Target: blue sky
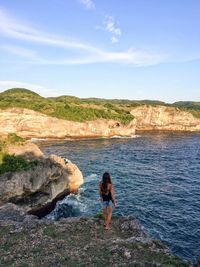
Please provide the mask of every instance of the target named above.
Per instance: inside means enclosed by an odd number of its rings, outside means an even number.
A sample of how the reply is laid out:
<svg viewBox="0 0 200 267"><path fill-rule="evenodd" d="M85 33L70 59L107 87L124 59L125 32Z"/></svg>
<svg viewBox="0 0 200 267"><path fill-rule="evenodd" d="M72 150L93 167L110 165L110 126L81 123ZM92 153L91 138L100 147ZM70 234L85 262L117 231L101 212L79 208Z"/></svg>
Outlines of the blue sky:
<svg viewBox="0 0 200 267"><path fill-rule="evenodd" d="M0 0L0 91L13 87L25 87L33 90L44 96L73 95L80 97L92 97L138 99L155 99L170 102L182 100L200 101L200 0L194 0L57 0Z"/></svg>

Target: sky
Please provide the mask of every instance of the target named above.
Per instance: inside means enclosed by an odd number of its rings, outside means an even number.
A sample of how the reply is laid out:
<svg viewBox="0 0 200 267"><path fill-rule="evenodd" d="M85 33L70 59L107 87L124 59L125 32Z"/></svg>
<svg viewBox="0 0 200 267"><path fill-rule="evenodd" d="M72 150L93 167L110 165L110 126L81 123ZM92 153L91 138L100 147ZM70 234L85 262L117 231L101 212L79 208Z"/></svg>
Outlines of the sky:
<svg viewBox="0 0 200 267"><path fill-rule="evenodd" d="M127 99L139 100L144 99L160 100L170 103L177 101L200 101L200 0L194 0L58 0L0 0L0 92L13 87L21 87L33 90L43 96L73 95L79 97L93 97Z"/></svg>

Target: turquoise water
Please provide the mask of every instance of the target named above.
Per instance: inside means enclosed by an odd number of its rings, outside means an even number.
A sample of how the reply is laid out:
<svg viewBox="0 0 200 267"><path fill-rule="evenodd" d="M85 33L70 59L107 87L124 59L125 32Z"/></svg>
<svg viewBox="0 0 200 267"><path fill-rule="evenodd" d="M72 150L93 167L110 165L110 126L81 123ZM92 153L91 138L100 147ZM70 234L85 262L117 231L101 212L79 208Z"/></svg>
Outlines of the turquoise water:
<svg viewBox="0 0 200 267"><path fill-rule="evenodd" d="M111 175L114 186L117 203L117 207L114 211L115 214L122 215L131 215L137 218L146 230L154 237L163 241L170 249L175 254L187 260L192 261L200 255L200 134L150 133L152 134L143 134L135 138L127 139L108 139L68 141L51 144L42 144L41 148L47 155L53 153L67 158L77 164L84 176L85 182L76 195L71 194L58 204L55 210L48 216L57 219L63 217L85 215L94 215L100 210L100 206L98 192L98 184L104 171L109 171Z"/></svg>

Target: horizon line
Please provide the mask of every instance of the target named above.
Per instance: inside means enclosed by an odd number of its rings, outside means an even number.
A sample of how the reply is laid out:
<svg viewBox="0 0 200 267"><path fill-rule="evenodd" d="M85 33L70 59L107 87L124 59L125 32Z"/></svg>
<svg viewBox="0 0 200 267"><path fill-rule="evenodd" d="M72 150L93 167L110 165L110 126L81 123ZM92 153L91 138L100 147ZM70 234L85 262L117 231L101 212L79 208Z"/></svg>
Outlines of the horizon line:
<svg viewBox="0 0 200 267"><path fill-rule="evenodd" d="M93 100L91 99L110 101L122 101L139 102L143 102L147 101L154 102L160 102L160 106L163 102L163 104L168 105L172 105L179 102L188 102L199 103L200 101L188 100L179 100L171 103L156 99L137 99L119 98L108 98L91 96L89 97L80 97L73 95L66 95L48 96L42 96L38 93L33 90L34 89L30 89L23 87L14 87L6 89L3 91L0 90L0 94L5 93L6 91L19 89L24 90L26 90L32 93L34 93L40 96L40 97L47 98L51 98L68 97L72 97L77 98L81 100ZM153 104L159 105L159 103L155 103Z"/></svg>

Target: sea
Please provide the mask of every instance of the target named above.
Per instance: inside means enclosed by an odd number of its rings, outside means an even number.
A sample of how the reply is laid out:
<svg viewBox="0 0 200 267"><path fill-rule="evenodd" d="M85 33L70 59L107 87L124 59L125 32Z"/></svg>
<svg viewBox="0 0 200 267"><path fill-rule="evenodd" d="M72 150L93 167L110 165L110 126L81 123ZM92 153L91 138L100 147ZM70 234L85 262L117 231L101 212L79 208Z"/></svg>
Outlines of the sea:
<svg viewBox="0 0 200 267"><path fill-rule="evenodd" d="M95 216L101 209L98 192L98 185L104 172L109 172L113 183L117 205L116 209L113 210L113 214L125 216L130 215L136 218L140 223L145 231L149 233L152 237L160 240L167 245L171 252L176 255L187 261L194 262L200 255L200 133L168 133L153 132L149 133L142 133L131 138L93 139L54 141L39 142L39 146L46 155L55 154L68 159L77 165L82 172L84 177L84 184L81 186L76 194L71 194L62 200L58 202L54 210L47 216L49 219L58 220L63 217L76 216Z"/></svg>

